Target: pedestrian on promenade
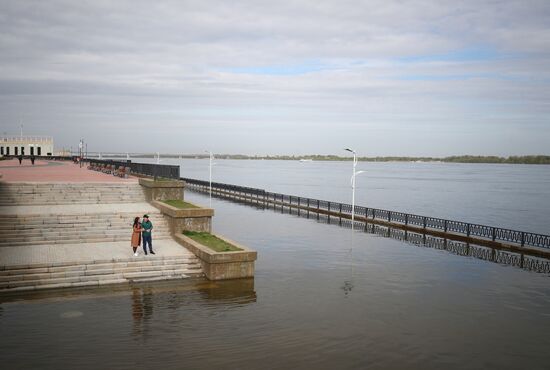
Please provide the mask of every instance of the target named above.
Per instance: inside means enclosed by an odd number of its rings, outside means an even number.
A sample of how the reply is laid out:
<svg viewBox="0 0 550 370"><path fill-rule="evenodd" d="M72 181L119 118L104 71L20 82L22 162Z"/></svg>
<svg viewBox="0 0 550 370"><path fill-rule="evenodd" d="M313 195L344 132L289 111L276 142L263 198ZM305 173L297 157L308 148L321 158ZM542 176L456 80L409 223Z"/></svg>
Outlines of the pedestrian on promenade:
<svg viewBox="0 0 550 370"><path fill-rule="evenodd" d="M35 161L35 157L33 154L31 157L31 162L34 167Z"/></svg>
<svg viewBox="0 0 550 370"><path fill-rule="evenodd" d="M155 254L155 252L153 252L152 245L152 236L151 232L153 228L153 225L149 219L149 217L146 213L143 217L143 221L141 224L142 229L143 245L143 249L146 256L147 254L147 244L149 247L149 251L151 254Z"/></svg>
<svg viewBox="0 0 550 370"><path fill-rule="evenodd" d="M137 249L141 243L141 236L142 230L140 221L140 217L135 217L133 225L133 230L131 240L131 245L133 249L134 254L137 258L138 254Z"/></svg>
<svg viewBox="0 0 550 370"><path fill-rule="evenodd" d="M19 155L18 158L20 166L22 163L23 158L22 155Z"/></svg>

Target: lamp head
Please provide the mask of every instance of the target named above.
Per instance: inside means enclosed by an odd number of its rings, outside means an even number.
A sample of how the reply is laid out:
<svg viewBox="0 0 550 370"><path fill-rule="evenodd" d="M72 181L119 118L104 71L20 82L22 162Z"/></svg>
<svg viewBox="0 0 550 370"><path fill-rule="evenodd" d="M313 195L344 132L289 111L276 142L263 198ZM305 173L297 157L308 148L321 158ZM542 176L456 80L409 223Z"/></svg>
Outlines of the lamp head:
<svg viewBox="0 0 550 370"><path fill-rule="evenodd" d="M355 151L351 149L347 148L345 148L345 150L355 154Z"/></svg>

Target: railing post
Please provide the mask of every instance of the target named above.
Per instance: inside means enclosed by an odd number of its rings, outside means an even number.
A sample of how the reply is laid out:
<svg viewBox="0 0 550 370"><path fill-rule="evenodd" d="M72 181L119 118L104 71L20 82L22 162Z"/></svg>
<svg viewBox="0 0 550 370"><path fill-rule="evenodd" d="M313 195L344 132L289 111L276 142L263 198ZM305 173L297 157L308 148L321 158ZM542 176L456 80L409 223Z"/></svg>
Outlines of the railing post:
<svg viewBox="0 0 550 370"><path fill-rule="evenodd" d="M422 216L423 220L423 228L426 229L426 217L424 216Z"/></svg>
<svg viewBox="0 0 550 370"><path fill-rule="evenodd" d="M320 218L320 202L321 201L317 200L317 220L321 219Z"/></svg>
<svg viewBox="0 0 550 370"><path fill-rule="evenodd" d="M447 220L444 220L444 232L447 232L447 226L448 228L447 221Z"/></svg>
<svg viewBox="0 0 550 370"><path fill-rule="evenodd" d="M470 225L468 222L467 227L467 237L471 236L470 235Z"/></svg>
<svg viewBox="0 0 550 370"><path fill-rule="evenodd" d="M408 225L408 214L405 214L405 225Z"/></svg>
<svg viewBox="0 0 550 370"><path fill-rule="evenodd" d="M521 232L521 246L523 247L525 244L525 232Z"/></svg>
<svg viewBox="0 0 550 370"><path fill-rule="evenodd" d="M496 239L496 228L492 227L492 241L495 241Z"/></svg>
<svg viewBox="0 0 550 370"><path fill-rule="evenodd" d="M392 211L388 211L388 222L391 222L391 217L392 219L391 214L392 216Z"/></svg>

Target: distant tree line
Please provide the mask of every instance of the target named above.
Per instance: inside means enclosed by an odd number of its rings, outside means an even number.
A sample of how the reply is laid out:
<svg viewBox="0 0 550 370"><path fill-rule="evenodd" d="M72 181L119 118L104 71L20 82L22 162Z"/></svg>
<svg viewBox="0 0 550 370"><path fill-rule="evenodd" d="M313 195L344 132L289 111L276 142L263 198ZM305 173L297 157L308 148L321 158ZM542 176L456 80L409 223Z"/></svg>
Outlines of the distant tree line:
<svg viewBox="0 0 550 370"><path fill-rule="evenodd" d="M504 157L494 156L482 156L463 155L459 156L435 157L417 157L395 156L362 157L358 157L358 161L371 162L434 162L457 163L473 163L516 164L550 164L550 156L546 155L537 155L515 156ZM257 155L253 156L238 154L216 154L215 157L219 159L248 160L302 160L325 161L348 161L353 158L349 156L323 155L269 155L261 156ZM161 158L174 158L201 159L208 158L208 154L161 154ZM133 157L150 158L154 158L154 155L143 154L145 155L133 155Z"/></svg>

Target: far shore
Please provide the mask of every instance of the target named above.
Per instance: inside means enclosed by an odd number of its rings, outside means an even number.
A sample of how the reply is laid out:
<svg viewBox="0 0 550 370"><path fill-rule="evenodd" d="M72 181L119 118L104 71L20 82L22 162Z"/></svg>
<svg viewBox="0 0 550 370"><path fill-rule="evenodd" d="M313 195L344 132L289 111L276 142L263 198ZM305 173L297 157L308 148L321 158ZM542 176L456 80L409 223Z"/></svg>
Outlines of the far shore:
<svg viewBox="0 0 550 370"><path fill-rule="evenodd" d="M550 165L550 155L532 155L503 157L495 156L486 156L458 155L460 156L436 157L413 157L391 156L363 157L358 157L357 160L363 162L411 162L442 163L463 163L498 164L521 164ZM269 155L261 156L257 155L223 154L215 154L215 159L244 160L278 160L301 161L350 161L354 158L348 156L324 155ZM209 159L208 154L180 154L160 153L160 158L189 159ZM123 154L117 153L102 153L102 158L117 158L126 159L127 152ZM128 153L131 158L148 158L155 159L157 154ZM89 158L96 158L98 153L89 153Z"/></svg>

